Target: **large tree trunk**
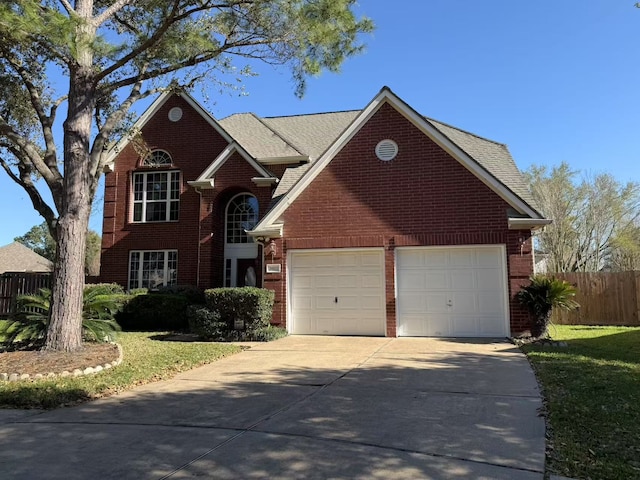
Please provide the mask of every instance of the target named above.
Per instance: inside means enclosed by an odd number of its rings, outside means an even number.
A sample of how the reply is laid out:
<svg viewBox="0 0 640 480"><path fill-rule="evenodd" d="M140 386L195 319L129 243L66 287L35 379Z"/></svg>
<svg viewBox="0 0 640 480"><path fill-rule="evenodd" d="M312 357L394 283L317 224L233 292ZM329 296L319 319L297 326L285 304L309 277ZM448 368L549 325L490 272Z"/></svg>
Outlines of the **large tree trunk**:
<svg viewBox="0 0 640 480"><path fill-rule="evenodd" d="M68 101L68 114L64 126L64 195L56 228L57 251L54 272L49 326L45 346L47 350L73 351L82 348L82 313L87 229L92 202L91 193L92 177L90 173L90 145L93 114L95 107L95 88L92 65L93 57L90 45L95 36L94 26L81 22L76 33L77 63L70 68L70 91ZM92 8L92 0L77 0L76 5L79 16L90 19Z"/></svg>

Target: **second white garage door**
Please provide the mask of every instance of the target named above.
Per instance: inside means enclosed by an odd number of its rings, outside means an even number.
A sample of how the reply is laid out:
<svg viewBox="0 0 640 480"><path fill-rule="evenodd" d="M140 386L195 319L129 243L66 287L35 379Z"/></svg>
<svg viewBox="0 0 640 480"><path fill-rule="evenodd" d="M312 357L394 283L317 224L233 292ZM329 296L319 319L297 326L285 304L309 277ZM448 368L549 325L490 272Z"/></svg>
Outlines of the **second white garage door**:
<svg viewBox="0 0 640 480"><path fill-rule="evenodd" d="M382 249L332 249L322 250L290 251L288 261L289 289L289 313L288 322L291 334L342 335L385 335L385 310L384 255Z"/></svg>
<svg viewBox="0 0 640 480"><path fill-rule="evenodd" d="M471 246L467 247L430 247L400 248L396 250L397 310L398 318L398 334L402 336L483 337L500 337L509 335L504 246Z"/></svg>

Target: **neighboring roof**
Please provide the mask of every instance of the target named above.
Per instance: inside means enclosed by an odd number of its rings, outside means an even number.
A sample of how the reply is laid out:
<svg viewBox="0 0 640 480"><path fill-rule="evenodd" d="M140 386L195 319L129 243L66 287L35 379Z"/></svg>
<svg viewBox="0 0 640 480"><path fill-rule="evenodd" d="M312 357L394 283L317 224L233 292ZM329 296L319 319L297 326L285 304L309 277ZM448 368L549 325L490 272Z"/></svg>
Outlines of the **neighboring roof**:
<svg viewBox="0 0 640 480"><path fill-rule="evenodd" d="M53 263L17 241L5 246L0 247L0 273L11 272L50 272L53 268Z"/></svg>

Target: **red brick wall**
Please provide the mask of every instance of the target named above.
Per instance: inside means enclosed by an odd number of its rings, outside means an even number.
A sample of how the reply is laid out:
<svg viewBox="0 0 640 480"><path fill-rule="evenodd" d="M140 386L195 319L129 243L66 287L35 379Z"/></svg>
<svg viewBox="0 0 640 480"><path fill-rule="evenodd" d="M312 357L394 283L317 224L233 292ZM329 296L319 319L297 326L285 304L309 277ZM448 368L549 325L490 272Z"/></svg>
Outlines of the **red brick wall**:
<svg viewBox="0 0 640 480"><path fill-rule="evenodd" d="M131 223L131 185L132 171L139 170L140 156L130 144L117 156L114 172L106 175L105 187L101 269L101 281L116 282L127 286L129 250L178 249L178 284L198 284L204 288L222 285L224 227L223 218L225 205L232 195L247 190L257 196L262 214L270 202L271 187L257 187L250 179L259 175L238 153L228 160L215 175L215 189L203 191L201 203L198 193L186 183L195 180L227 146L227 142L195 111L178 95L169 99L143 129L143 138L151 149L164 149L171 154L175 167L181 171L180 217L178 222ZM183 118L178 122L170 122L167 118L168 111L175 106L183 108ZM200 246L200 270L198 276L198 246Z"/></svg>
<svg viewBox="0 0 640 480"><path fill-rule="evenodd" d="M393 254L395 246L432 245L506 244L510 297L532 272L533 264L529 231L509 231L507 221L508 204L458 162L416 128L389 104L385 104L363 127L284 213L284 241L278 242L285 273L286 249L308 248L385 246L386 252L387 335L396 336ZM399 146L398 156L390 162L378 161L374 150L377 143L386 138L394 140ZM518 333L527 327L526 313L512 298L510 302L512 334ZM284 272L278 277L267 275L265 285L275 289L281 306L285 300L282 285L286 280ZM286 309L279 307L273 321L286 324Z"/></svg>

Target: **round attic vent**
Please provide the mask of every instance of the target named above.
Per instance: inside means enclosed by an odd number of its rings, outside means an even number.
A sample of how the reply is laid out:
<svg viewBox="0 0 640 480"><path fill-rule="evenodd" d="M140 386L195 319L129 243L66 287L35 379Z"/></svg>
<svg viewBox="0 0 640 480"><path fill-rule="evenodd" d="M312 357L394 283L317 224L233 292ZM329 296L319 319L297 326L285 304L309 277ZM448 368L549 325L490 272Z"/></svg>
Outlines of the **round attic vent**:
<svg viewBox="0 0 640 480"><path fill-rule="evenodd" d="M182 109L179 107L174 107L168 112L168 117L170 121L175 122L179 121L182 117L183 113Z"/></svg>
<svg viewBox="0 0 640 480"><path fill-rule="evenodd" d="M375 151L377 158L383 161L388 161L393 160L396 156L398 152L398 145L394 141L389 139L386 139L379 142L376 146Z"/></svg>

